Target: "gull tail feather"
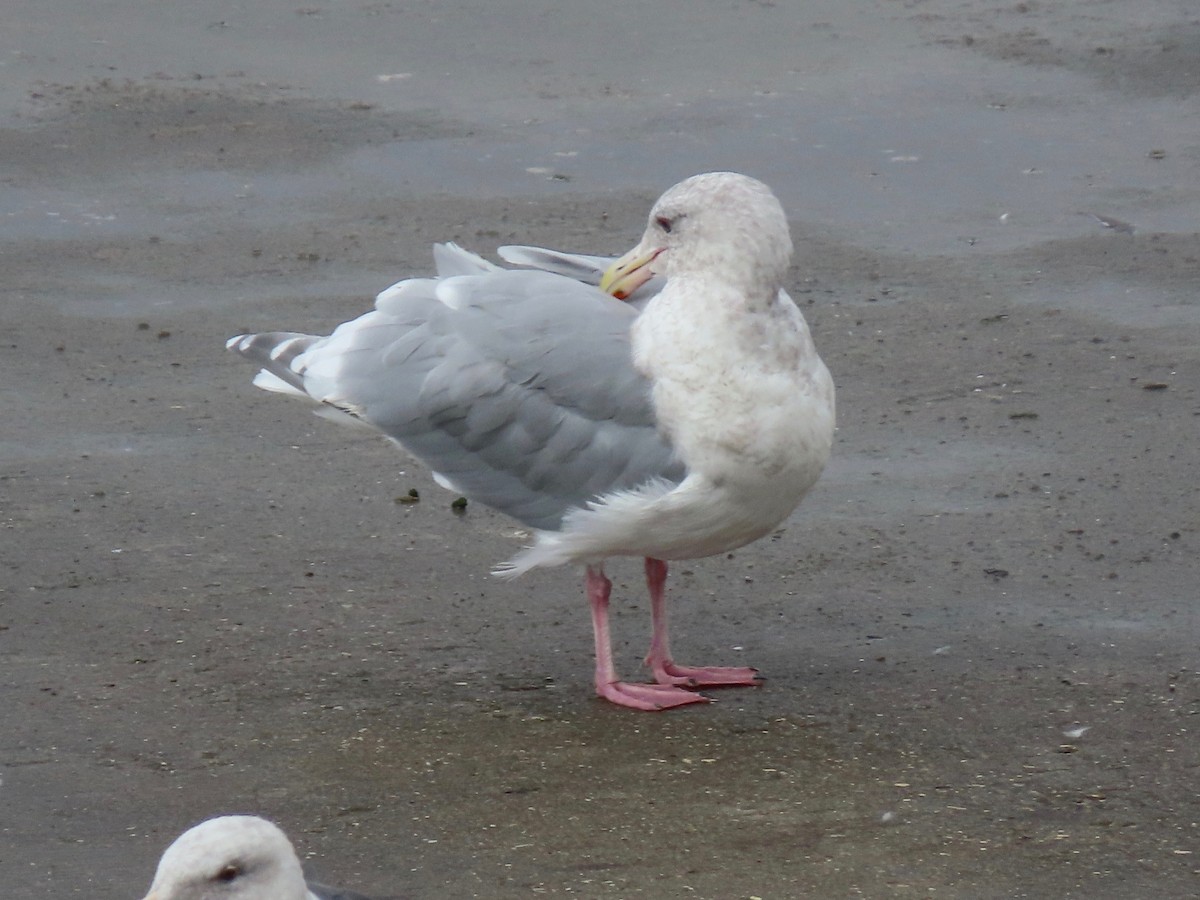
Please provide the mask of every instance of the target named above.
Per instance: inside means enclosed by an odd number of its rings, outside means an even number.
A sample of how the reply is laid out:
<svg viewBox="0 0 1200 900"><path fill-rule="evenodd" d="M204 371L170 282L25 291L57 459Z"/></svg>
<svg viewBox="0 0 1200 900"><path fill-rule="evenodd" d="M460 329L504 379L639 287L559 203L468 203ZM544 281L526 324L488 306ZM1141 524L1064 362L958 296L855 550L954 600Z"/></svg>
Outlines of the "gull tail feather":
<svg viewBox="0 0 1200 900"><path fill-rule="evenodd" d="M647 507L676 489L676 484L666 479L653 479L633 489L615 492L589 502L585 507L572 510L565 515L560 531L536 530L534 542L508 561L495 567L492 574L505 579L515 578L535 568L584 563L592 564L615 555L640 555L636 547L640 545L638 527Z"/></svg>
<svg viewBox="0 0 1200 900"><path fill-rule="evenodd" d="M306 350L322 338L317 336L290 332L266 332L266 333L238 335L226 341L226 348L261 366L261 370L254 383L258 387L265 390L302 396L310 396L304 385L303 369L294 365L295 360Z"/></svg>

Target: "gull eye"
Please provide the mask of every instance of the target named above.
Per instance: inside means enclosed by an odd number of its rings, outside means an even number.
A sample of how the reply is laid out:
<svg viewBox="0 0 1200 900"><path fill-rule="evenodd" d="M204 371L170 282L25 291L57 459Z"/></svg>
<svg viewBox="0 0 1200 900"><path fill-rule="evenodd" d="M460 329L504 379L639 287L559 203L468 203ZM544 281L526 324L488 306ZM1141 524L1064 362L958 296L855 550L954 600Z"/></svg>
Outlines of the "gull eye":
<svg viewBox="0 0 1200 900"><path fill-rule="evenodd" d="M229 864L220 869L215 875L212 880L223 883L229 883L235 880L241 875L242 871L241 867L235 864Z"/></svg>
<svg viewBox="0 0 1200 900"><path fill-rule="evenodd" d="M671 219L664 216L658 216L655 220L657 225L666 233L671 233L673 224Z"/></svg>

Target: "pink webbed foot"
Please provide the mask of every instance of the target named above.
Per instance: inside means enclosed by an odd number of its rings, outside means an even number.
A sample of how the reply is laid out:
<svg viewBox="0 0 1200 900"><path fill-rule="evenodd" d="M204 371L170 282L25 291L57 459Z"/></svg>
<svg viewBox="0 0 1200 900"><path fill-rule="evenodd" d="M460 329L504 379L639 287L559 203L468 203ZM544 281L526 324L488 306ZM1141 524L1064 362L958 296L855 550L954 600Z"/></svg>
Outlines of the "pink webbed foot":
<svg viewBox="0 0 1200 900"><path fill-rule="evenodd" d="M729 667L709 666L695 667L678 665L672 660L668 637L667 612L665 597L665 583L667 575L667 563L647 556L645 563L647 584L651 598L653 631L650 649L644 662L650 668L658 684L688 688L726 686L758 686L764 681L757 670L749 667Z"/></svg>
<svg viewBox="0 0 1200 900"><path fill-rule="evenodd" d="M690 688L701 687L732 686L760 686L764 679L755 668L748 667L701 666L697 667L679 665L670 660L658 661L647 658L646 664L651 667L656 681L661 685L672 685Z"/></svg>
<svg viewBox="0 0 1200 900"><path fill-rule="evenodd" d="M604 699L619 705L643 711L657 711L693 703L710 703L712 698L667 684L649 684L614 681L597 685L597 694Z"/></svg>

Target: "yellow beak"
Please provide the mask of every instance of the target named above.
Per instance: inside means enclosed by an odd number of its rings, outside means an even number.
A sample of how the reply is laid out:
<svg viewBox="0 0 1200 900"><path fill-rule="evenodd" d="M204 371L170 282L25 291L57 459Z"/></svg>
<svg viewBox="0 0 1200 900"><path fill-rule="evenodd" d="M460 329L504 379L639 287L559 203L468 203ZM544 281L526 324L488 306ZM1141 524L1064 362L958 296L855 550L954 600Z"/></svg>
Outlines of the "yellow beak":
<svg viewBox="0 0 1200 900"><path fill-rule="evenodd" d="M604 273L599 285L600 289L622 300L626 299L639 287L655 275L650 269L649 265L665 248L657 247L646 252L640 244L611 264Z"/></svg>

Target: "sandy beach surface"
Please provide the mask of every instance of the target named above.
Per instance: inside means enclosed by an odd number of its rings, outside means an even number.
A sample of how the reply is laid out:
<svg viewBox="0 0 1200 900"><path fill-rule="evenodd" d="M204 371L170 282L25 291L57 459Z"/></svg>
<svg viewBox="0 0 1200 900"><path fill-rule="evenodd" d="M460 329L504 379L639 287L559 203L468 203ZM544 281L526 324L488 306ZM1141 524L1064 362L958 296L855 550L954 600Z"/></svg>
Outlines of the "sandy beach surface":
<svg viewBox="0 0 1200 900"><path fill-rule="evenodd" d="M1185 898L1200 894L1200 617L1197 612L1200 481L1200 14L1188 2L832 2L276 2L8 2L0 35L0 524L0 879L5 897L140 898L162 849L185 827L219 812L266 814L288 831L314 877L380 898L1017 898ZM730 168L768 181L788 209L798 250L790 283L839 387L839 430L831 467L785 529L732 555L674 567L675 645L681 660L757 664L770 680L700 708L637 715L591 696L591 636L579 571L554 569L506 584L487 573L522 543L515 523L474 504L458 515L424 470L377 436L338 428L250 385L252 371L221 348L243 330L325 331L367 309L375 293L401 277L431 271L431 242L451 239L486 255L508 242L616 255L638 239L651 200L682 176ZM618 664L633 676L649 629L639 561L613 563Z"/></svg>

